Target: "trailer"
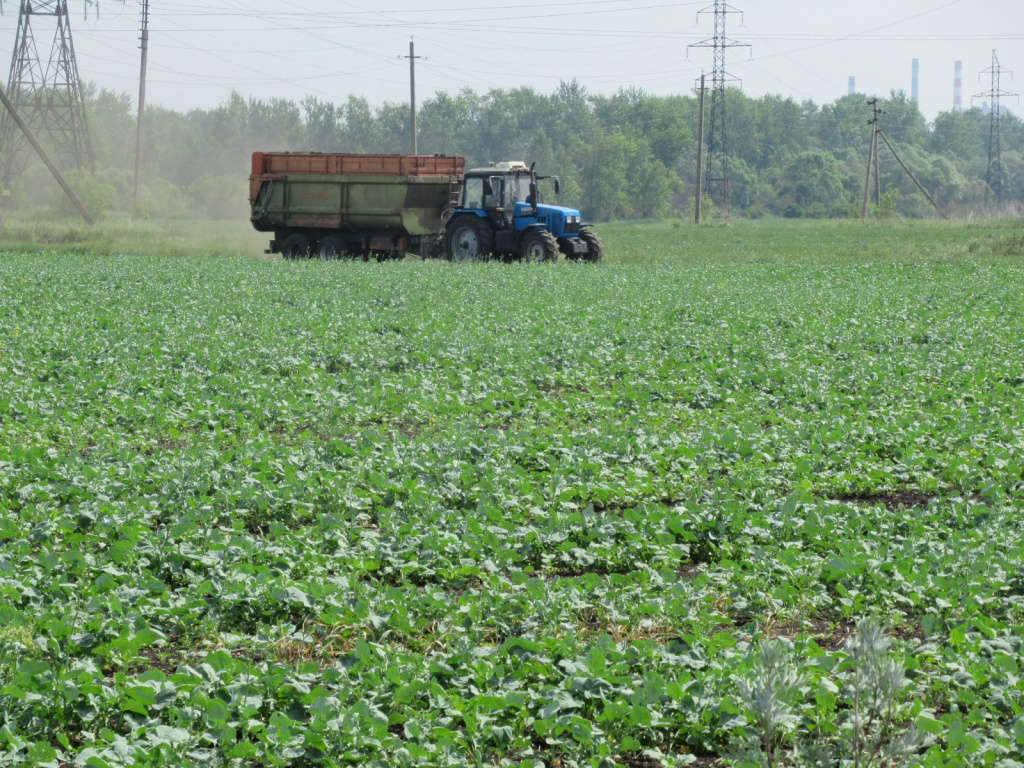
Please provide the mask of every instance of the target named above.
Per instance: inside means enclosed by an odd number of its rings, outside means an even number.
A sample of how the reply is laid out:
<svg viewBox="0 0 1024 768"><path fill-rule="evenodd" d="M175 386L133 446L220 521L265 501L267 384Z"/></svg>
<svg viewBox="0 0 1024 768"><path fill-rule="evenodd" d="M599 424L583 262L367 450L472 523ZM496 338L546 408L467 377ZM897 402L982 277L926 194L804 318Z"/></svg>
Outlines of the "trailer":
<svg viewBox="0 0 1024 768"><path fill-rule="evenodd" d="M399 259L409 251L427 257L433 247L436 252L446 219L458 204L465 164L463 157L305 153L257 153L253 155L250 182L251 222L258 231L275 233L268 253L279 253L289 259L315 257L330 259L343 255Z"/></svg>

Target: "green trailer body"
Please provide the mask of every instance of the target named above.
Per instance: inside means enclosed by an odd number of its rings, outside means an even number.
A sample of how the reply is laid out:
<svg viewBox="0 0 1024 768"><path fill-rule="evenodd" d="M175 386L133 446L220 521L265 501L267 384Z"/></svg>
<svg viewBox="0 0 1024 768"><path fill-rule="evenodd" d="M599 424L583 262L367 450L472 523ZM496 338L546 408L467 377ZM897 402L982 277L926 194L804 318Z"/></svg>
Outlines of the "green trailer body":
<svg viewBox="0 0 1024 768"><path fill-rule="evenodd" d="M436 240L458 196L464 169L464 158L443 156L355 155L304 153L256 153L253 158L250 195L252 225L259 231L276 233L270 251L294 258L309 255L332 256L343 252L356 255L374 253L403 254L408 251L422 251L424 246Z"/></svg>
<svg viewBox="0 0 1024 768"><path fill-rule="evenodd" d="M422 236L439 233L443 223L442 215L449 196L448 182L429 179L371 176L290 176L275 182L268 182L254 207L254 223L260 231L303 228Z"/></svg>

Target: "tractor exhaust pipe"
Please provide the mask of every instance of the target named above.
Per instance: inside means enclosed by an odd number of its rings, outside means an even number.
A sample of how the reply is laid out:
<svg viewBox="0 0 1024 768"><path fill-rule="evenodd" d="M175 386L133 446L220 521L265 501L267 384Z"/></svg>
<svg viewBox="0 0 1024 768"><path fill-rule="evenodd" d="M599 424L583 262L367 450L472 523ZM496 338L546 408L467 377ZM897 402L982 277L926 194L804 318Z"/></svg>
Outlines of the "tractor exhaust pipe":
<svg viewBox="0 0 1024 768"><path fill-rule="evenodd" d="M532 202L533 210L532 214L535 219L539 216L539 211L538 207L539 201L539 189L537 177L535 169L536 163L535 161L531 164L530 171L530 198Z"/></svg>

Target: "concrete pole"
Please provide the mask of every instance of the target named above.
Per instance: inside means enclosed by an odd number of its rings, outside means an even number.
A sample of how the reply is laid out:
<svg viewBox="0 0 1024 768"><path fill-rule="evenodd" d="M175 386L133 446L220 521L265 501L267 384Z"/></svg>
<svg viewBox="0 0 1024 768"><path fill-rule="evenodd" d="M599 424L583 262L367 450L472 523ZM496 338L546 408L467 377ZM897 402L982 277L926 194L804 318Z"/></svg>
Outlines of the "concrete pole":
<svg viewBox="0 0 1024 768"><path fill-rule="evenodd" d="M705 110L705 76L703 73L700 80L700 98L699 117L697 163L695 202L695 224L699 225L701 221L703 175L703 154L704 132Z"/></svg>
<svg viewBox="0 0 1024 768"><path fill-rule="evenodd" d="M415 81L415 62L416 58L414 48L414 41L410 39L410 51L409 55L410 65L410 87L411 95L410 99L411 115L411 151L414 156L418 154L417 130L416 100Z"/></svg>
<svg viewBox="0 0 1024 768"><path fill-rule="evenodd" d="M145 111L149 29L149 0L143 0L142 17L140 82L137 121L136 149L132 214L133 218L138 218L139 212L139 202L140 180L143 150L143 127Z"/></svg>

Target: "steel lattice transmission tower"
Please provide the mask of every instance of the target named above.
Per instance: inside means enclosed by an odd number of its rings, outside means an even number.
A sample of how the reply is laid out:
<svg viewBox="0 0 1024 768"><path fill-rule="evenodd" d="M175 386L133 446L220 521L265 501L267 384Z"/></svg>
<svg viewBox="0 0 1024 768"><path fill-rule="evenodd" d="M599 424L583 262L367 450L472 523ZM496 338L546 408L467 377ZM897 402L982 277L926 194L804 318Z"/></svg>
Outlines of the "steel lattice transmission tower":
<svg viewBox="0 0 1024 768"><path fill-rule="evenodd" d="M728 15L743 14L723 0L715 0L713 5L700 11L698 15L714 13L714 37L692 45L688 48L711 48L713 52L711 110L707 140L707 154L703 193L709 195L721 214L728 218L730 202L729 162L728 156L727 131L726 83L739 81L727 72L725 62L727 49L751 46L729 38L725 32Z"/></svg>
<svg viewBox="0 0 1024 768"><path fill-rule="evenodd" d="M991 75L991 89L988 93L977 94L974 98L988 98L990 106L990 131L987 176L986 205L994 202L997 207L1004 202L1004 185L1005 171L1002 163L1000 123L1002 116L1001 98L1012 97L1017 95L1002 91L1001 82L1002 74L1006 72L1012 76L1012 72L1001 67L996 50L992 55L992 66L981 73Z"/></svg>
<svg viewBox="0 0 1024 768"><path fill-rule="evenodd" d="M8 83L8 96L26 125L52 153L56 163L64 169L83 168L94 170L94 160L69 20L67 0L21 0L17 32ZM3 188L9 190L16 185L30 160L31 148L9 113L5 112L0 121L0 154L2 158ZM39 54L40 44L49 46L48 58L42 59Z"/></svg>

